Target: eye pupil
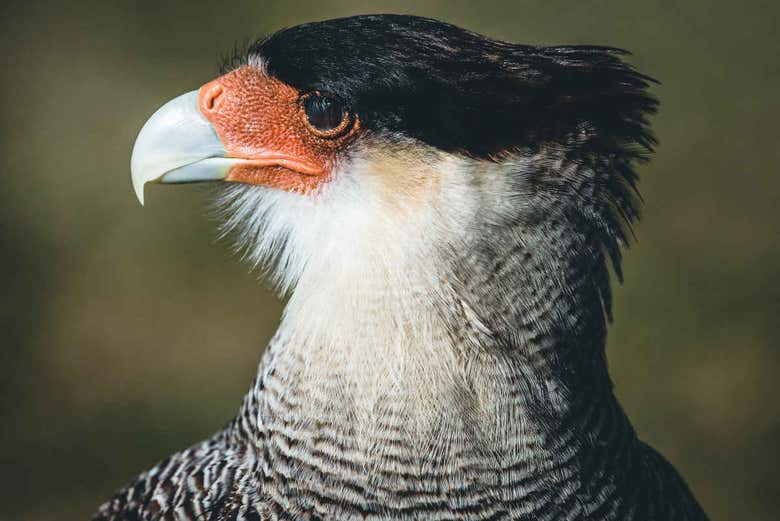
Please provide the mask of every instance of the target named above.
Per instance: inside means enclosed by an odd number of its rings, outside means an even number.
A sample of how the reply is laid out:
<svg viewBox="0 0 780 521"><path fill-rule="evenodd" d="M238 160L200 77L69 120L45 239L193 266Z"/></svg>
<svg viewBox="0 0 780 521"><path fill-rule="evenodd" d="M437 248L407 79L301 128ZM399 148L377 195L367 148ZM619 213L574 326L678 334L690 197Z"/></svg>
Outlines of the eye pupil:
<svg viewBox="0 0 780 521"><path fill-rule="evenodd" d="M313 94L306 97L304 101L304 108L309 124L317 130L324 132L332 131L340 126L343 122L346 116L346 110L344 106L335 99L325 96L317 94Z"/></svg>

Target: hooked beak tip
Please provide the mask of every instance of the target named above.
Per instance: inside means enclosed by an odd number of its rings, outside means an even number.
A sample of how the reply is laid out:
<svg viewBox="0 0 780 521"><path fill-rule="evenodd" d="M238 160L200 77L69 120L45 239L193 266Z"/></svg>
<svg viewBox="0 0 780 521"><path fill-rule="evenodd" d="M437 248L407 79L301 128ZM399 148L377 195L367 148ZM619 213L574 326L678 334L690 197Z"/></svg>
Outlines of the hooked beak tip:
<svg viewBox="0 0 780 521"><path fill-rule="evenodd" d="M144 206L144 183L140 182L133 181L133 186L135 194L141 206Z"/></svg>

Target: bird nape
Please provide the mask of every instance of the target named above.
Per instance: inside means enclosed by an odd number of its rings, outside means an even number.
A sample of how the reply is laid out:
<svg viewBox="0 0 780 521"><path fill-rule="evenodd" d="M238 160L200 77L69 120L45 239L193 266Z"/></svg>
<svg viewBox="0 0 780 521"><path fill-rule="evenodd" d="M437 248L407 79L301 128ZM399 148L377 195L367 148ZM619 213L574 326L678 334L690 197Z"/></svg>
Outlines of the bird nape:
<svg viewBox="0 0 780 521"><path fill-rule="evenodd" d="M132 155L132 179L140 200L147 182L223 181L219 201L225 225L252 263L263 266L289 300L279 328L263 356L259 372L236 417L223 431L147 470L100 508L95 519L518 520L701 520L707 518L674 468L638 438L613 393L605 356L606 327L610 312L609 263L618 271L628 226L638 218L635 164L644 160L655 144L647 123L658 102L646 91L651 79L631 69L619 49L591 46L538 47L499 42L439 21L409 16L374 15L311 23L283 30L237 54L225 64L222 76L164 105L142 128Z"/></svg>

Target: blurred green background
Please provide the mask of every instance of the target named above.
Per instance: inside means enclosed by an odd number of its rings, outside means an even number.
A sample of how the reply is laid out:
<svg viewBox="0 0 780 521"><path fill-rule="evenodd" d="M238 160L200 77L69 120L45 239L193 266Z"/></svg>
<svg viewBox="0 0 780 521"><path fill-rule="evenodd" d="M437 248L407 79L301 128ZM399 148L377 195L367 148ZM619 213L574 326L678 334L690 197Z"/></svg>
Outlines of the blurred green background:
<svg viewBox="0 0 780 521"><path fill-rule="evenodd" d="M254 375L261 351L279 320L281 304L220 241L208 214L208 192L198 187L150 187L145 208L138 206L130 185L129 156L134 137L147 117L165 101L216 76L218 58L237 42L306 21L366 12L405 12L437 17L501 39L534 44L595 43L629 48L639 69L664 81L655 91L663 103L654 125L661 143L654 161L641 169L646 214L625 262L626 284L616 288L615 323L609 338L609 357L617 391L641 435L677 465L714 520L774 520L780 507L778 390L780 274L780 160L777 125L780 120L780 8L775 1L647 1L360 2L254 2L27 2L0 6L0 40L3 60L0 105L0 272L3 276L0 297L0 520L84 520L113 490L159 459L214 432L230 419Z"/></svg>

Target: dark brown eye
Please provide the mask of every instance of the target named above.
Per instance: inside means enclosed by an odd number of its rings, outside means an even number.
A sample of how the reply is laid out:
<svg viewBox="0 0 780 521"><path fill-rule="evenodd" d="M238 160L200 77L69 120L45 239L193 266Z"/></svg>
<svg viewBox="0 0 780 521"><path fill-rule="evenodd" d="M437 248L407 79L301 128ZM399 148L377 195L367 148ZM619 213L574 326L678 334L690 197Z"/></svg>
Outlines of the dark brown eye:
<svg viewBox="0 0 780 521"><path fill-rule="evenodd" d="M310 93L303 100L303 108L307 122L314 133L323 137L335 137L339 135L349 126L350 120L350 114L346 107L339 101L331 97L317 93Z"/></svg>

